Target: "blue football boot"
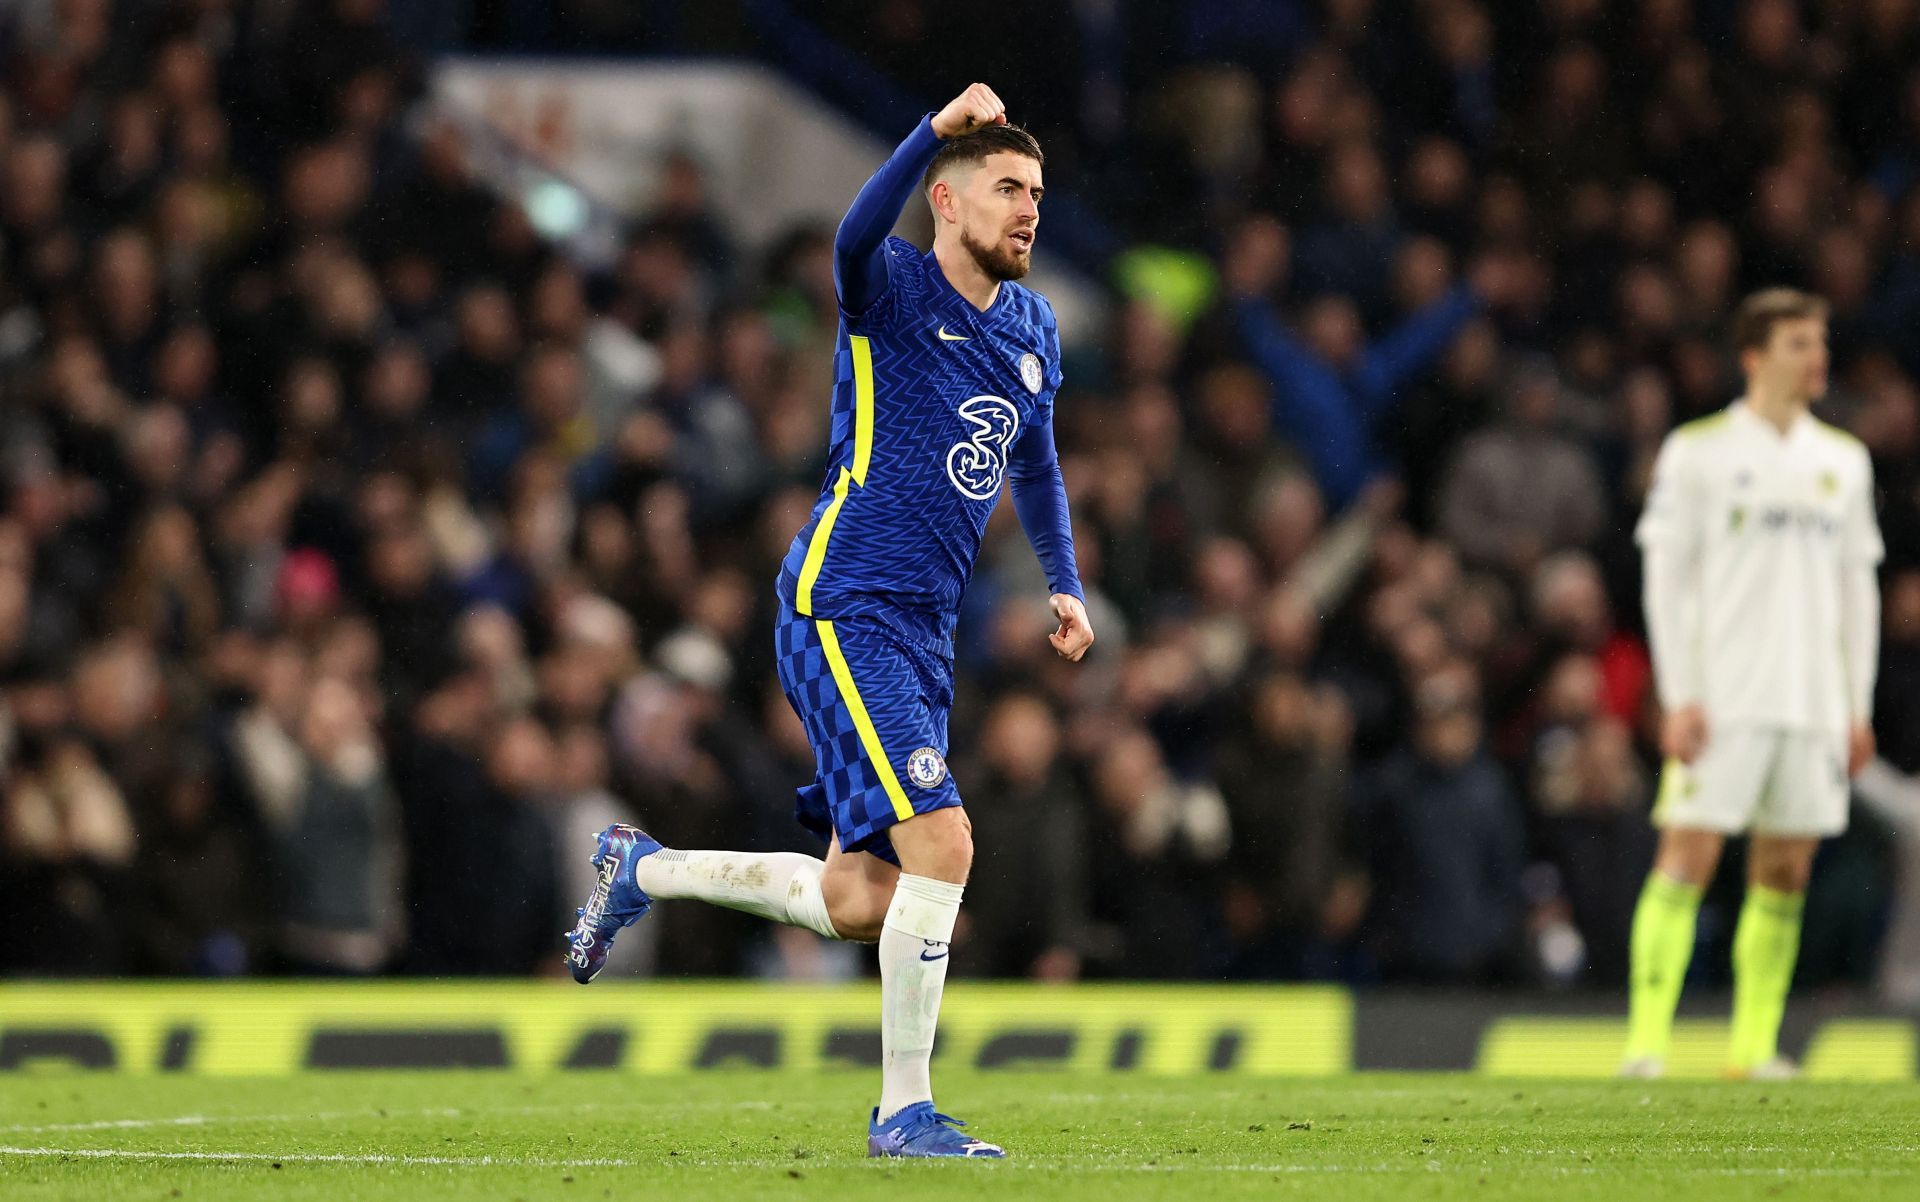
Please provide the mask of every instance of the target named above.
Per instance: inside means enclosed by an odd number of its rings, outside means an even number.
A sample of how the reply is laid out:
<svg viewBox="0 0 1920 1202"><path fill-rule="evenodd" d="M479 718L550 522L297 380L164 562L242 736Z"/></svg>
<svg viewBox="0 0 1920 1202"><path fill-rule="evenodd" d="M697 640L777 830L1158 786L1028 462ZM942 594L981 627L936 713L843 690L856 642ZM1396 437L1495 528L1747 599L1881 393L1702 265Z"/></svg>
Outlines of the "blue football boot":
<svg viewBox="0 0 1920 1202"><path fill-rule="evenodd" d="M963 1121L935 1112L931 1100L908 1105L882 1124L876 1108L869 1124L868 1157L932 1158L937 1157L972 1158L1005 1158L1002 1147L967 1136L956 1129L966 1125Z"/></svg>
<svg viewBox="0 0 1920 1202"><path fill-rule="evenodd" d="M600 834L592 863L600 868L599 880L586 904L577 911L579 920L567 937L568 948L565 958L574 979L583 985L591 982L604 967L617 931L645 916L653 900L637 886L633 865L639 859L662 850L662 845L635 826L615 823Z"/></svg>

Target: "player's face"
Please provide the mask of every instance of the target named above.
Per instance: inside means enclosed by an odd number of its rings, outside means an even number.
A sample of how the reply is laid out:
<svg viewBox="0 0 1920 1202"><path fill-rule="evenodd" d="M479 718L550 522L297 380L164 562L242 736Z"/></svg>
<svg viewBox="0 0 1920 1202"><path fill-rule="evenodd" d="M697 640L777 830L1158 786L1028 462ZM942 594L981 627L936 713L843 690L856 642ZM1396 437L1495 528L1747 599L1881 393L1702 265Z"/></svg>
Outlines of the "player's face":
<svg viewBox="0 0 1920 1202"><path fill-rule="evenodd" d="M954 192L961 243L985 274L998 281L1018 280L1028 274L1038 218L1038 206L1044 192L1040 165L1029 157L1004 151L983 159Z"/></svg>
<svg viewBox="0 0 1920 1202"><path fill-rule="evenodd" d="M1826 394L1828 381L1828 328L1825 319L1814 317L1778 321L1772 327L1768 343L1763 349L1749 354L1749 371L1754 380L1770 391L1805 402L1815 401Z"/></svg>

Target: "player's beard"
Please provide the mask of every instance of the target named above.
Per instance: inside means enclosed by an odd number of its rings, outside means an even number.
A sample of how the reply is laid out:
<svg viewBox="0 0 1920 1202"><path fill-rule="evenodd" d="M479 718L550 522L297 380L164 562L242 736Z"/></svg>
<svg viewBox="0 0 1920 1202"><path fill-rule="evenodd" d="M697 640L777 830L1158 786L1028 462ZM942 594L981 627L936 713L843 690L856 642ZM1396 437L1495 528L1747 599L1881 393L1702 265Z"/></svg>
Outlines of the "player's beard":
<svg viewBox="0 0 1920 1202"><path fill-rule="evenodd" d="M969 233L963 230L961 234L961 245L972 257L983 273L997 282L1015 281L1024 277L1029 272L1030 256L1024 257L1017 254L1000 241L990 245L976 241Z"/></svg>

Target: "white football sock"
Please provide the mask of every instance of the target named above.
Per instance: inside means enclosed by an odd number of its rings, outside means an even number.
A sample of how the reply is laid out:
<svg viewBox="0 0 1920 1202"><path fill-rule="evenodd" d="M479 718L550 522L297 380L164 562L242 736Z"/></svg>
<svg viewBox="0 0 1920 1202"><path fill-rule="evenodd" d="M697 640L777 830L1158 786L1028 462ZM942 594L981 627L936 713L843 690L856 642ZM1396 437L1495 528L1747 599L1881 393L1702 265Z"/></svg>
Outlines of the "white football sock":
<svg viewBox="0 0 1920 1202"><path fill-rule="evenodd" d="M878 1116L884 1121L912 1103L931 1100L930 1065L940 1004L949 961L950 944L963 894L963 885L903 873L899 878L878 945L882 987L883 1084Z"/></svg>
<svg viewBox="0 0 1920 1202"><path fill-rule="evenodd" d="M722 851L665 849L635 861L635 878L639 888L656 899L696 899L814 931L826 938L839 939L829 917L821 884L825 861L797 853L757 853Z"/></svg>

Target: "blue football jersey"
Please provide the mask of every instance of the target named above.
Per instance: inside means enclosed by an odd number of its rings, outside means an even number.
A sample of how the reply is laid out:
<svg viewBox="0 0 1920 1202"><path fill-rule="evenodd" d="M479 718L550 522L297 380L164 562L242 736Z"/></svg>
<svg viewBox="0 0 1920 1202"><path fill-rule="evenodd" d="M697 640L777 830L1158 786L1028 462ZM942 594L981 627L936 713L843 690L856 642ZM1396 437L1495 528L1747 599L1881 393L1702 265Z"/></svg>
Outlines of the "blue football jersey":
<svg viewBox="0 0 1920 1202"><path fill-rule="evenodd" d="M951 637L963 591L971 578L984 533L1020 441L1044 430L1049 447L1053 402L1061 381L1059 341L1052 307L1042 296L1013 282L1003 283L991 307L978 311L946 282L934 256L897 237L887 239L891 279L885 292L859 315L842 314L836 363L828 471L821 496L783 561L778 593L799 614L828 620L857 615L894 616L943 641Z"/></svg>

